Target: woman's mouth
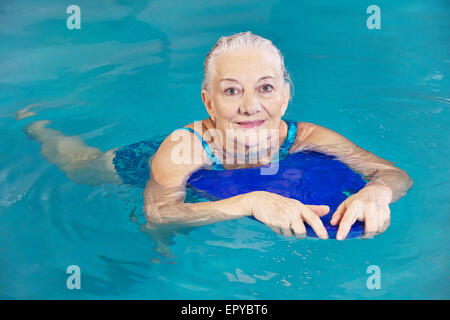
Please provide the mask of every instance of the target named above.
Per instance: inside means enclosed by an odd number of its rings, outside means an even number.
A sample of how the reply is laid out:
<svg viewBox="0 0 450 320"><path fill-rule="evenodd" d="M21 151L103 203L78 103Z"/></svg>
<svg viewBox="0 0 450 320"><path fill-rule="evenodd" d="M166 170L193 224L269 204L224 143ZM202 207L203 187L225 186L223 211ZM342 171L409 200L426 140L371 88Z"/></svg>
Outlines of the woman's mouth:
<svg viewBox="0 0 450 320"><path fill-rule="evenodd" d="M236 123L242 127L247 128L255 128L260 126L266 121L264 120L255 120L253 121L246 121L238 122Z"/></svg>

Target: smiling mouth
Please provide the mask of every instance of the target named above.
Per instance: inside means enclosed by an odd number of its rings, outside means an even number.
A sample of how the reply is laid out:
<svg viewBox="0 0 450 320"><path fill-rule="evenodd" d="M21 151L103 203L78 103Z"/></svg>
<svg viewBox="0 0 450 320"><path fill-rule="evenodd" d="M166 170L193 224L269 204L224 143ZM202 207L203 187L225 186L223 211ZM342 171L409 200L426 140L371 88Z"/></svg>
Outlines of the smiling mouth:
<svg viewBox="0 0 450 320"><path fill-rule="evenodd" d="M247 128L253 128L261 126L265 121L266 120L256 120L254 121L246 121L238 122L236 123L242 127Z"/></svg>

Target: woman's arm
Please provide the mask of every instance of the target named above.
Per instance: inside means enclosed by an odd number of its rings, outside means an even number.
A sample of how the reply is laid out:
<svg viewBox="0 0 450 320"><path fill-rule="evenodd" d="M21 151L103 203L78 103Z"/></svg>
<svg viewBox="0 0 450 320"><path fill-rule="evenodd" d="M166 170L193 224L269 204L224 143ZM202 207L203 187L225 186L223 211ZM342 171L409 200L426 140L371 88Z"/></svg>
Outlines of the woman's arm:
<svg viewBox="0 0 450 320"><path fill-rule="evenodd" d="M364 175L370 181L360 191L344 200L333 214L331 225L339 225L336 239L341 240L345 239L353 224L358 220L365 222L365 236L370 237L376 234L384 232L390 224L390 211L389 204L396 201L407 193L413 184L412 180L406 172L394 166L392 162L383 159L366 150L359 147L341 135L329 129L309 123L299 123L300 130L294 146L297 150L304 149L311 149L335 156L354 170Z"/></svg>
<svg viewBox="0 0 450 320"><path fill-rule="evenodd" d="M185 132L179 139L169 136L161 145L154 157L149 162L151 169L151 178L148 182L144 194L144 211L150 228L165 226L169 228L175 228L181 226L197 226L251 215L271 228L275 232L289 236L294 234L298 237L306 236L305 222L309 224L320 238L327 239L327 233L319 217L328 213L329 207L321 205L303 205L299 201L268 192L258 191L248 193L221 200L195 203L184 203L186 182L191 173L202 167L204 157L195 159L187 157L185 162L181 163L179 158L181 149L187 150L197 148L203 148L197 138L190 137L190 133ZM186 149L181 145L186 142ZM201 155L201 151L193 154Z"/></svg>
<svg viewBox="0 0 450 320"><path fill-rule="evenodd" d="M374 185L388 187L392 194L390 201L392 203L403 197L412 186L414 182L405 171L395 166L390 161L383 159L368 151L361 148L343 136L329 129L310 123L299 122L300 133L297 138L295 146L303 148L308 148L323 152L335 156L341 161L346 164L355 171L361 173L369 181L366 185L366 187Z"/></svg>
<svg viewBox="0 0 450 320"><path fill-rule="evenodd" d="M185 191L185 186L173 187L169 187L162 186L152 179L150 179L144 192L144 210L149 226L160 226L164 225L177 226L197 226L209 224L221 221L229 220L251 215L251 200L249 194L244 194L222 200L193 203L184 203Z"/></svg>
<svg viewBox="0 0 450 320"><path fill-rule="evenodd" d="M144 210L149 225L177 225L194 226L238 218L250 214L250 202L245 195L235 197L219 201L214 201L194 203L184 203L186 181L192 173L205 165L206 161L206 155L200 141L190 132L183 130L179 130L174 132L165 139L154 156L149 162L151 170L151 176L144 191Z"/></svg>

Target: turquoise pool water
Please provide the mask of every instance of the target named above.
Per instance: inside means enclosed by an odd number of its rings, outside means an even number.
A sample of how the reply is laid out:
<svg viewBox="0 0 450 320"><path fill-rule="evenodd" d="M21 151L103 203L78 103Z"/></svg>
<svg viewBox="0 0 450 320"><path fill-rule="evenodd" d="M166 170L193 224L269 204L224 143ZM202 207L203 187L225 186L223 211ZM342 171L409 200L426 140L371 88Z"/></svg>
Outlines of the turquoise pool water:
<svg viewBox="0 0 450 320"><path fill-rule="evenodd" d="M81 8L81 30L67 30L66 2L25 0L0 2L0 299L397 299L449 299L449 195L450 19L449 1L347 1L343 4L327 1L194 1L72 1ZM323 241L312 239L298 240L277 235L261 224L250 219L241 219L209 225L178 234L160 250L154 250L155 242L143 227L142 190L126 186L103 185L98 187L76 184L41 156L39 144L27 138L21 129L35 120L52 120L50 127L69 135L78 135L87 143L104 151L169 132L188 123L208 117L201 103L200 88L204 56L220 36L247 30L271 39L282 51L295 86L295 94L288 111L289 118L316 123L339 132L364 148L395 163L410 174L416 185L406 196L391 206L392 215L391 226L385 233L369 240ZM375 3L381 8L381 30L368 30L366 7ZM81 290L69 290L66 285L68 265L78 265L81 270ZM380 266L382 288L369 290L366 284L369 265ZM16 121L15 113L30 105L34 115Z"/></svg>

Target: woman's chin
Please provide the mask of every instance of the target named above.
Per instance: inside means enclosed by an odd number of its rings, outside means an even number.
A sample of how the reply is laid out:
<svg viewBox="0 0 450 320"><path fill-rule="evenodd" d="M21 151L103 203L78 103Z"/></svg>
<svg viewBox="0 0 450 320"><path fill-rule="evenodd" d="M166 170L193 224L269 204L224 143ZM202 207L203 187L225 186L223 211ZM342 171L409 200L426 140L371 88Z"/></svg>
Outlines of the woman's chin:
<svg viewBox="0 0 450 320"><path fill-rule="evenodd" d="M262 146L260 146L260 142L258 138L254 138L256 139L250 139L238 140L237 142L239 147L249 149L258 149Z"/></svg>

